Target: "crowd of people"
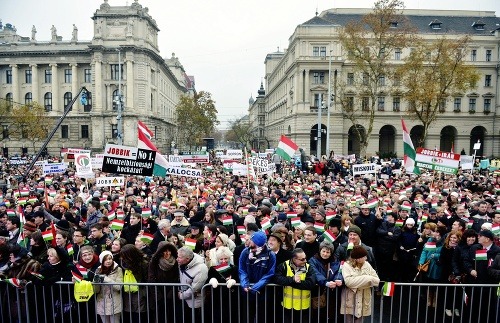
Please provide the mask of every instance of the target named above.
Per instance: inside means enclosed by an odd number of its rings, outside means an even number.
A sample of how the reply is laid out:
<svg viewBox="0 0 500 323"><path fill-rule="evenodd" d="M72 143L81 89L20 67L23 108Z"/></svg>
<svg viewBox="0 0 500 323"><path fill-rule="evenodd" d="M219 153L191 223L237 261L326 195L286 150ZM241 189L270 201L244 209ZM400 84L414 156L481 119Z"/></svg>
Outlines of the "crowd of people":
<svg viewBox="0 0 500 323"><path fill-rule="evenodd" d="M372 315L372 290L379 296L384 282L420 282L432 286L437 283L467 284L497 284L500 280L500 177L494 172L460 171L455 175L426 172L420 175L407 174L394 163L380 161L383 172L374 175L352 176L348 171L351 161L325 157L306 167L280 161L278 172L249 178L225 172L220 160L205 168L203 178L126 176L125 186L97 187L94 180L79 178L70 166L64 174L45 175L37 166L24 178L25 166L2 162L0 185L0 276L5 283L0 284L2 303L2 320L20 320L27 315L42 315L60 320L75 315L99 316L103 322L138 321L153 317L155 321L174 321L182 313L184 321L199 321L203 314L216 322L229 315L236 321L294 320L327 319L340 314L348 322L360 322L364 317ZM469 297L468 308L473 315L483 306L497 310L496 296L484 288L478 293L468 289L468 296L456 297L456 290L429 287L423 296L429 309L440 310L449 317L462 315L463 297ZM48 306L29 306L38 299L45 288L59 281L78 283L82 280L93 282L94 295L85 310L79 312L69 290L57 289ZM334 300L324 297L326 291L339 290L340 307L326 313L323 309ZM220 306L210 306L202 313L202 305L209 298ZM135 283L154 283L157 288L143 288ZM202 293L206 284L212 285L210 297ZM13 297L20 290L25 290L29 297ZM284 287L268 290L270 283ZM95 170L97 177L107 175Z"/></svg>

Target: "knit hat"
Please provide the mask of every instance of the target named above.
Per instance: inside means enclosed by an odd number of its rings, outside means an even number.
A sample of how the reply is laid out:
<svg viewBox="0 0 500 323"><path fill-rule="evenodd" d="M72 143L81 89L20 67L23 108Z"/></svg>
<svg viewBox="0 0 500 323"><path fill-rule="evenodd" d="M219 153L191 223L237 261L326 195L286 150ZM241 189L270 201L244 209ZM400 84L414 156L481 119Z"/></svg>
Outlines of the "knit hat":
<svg viewBox="0 0 500 323"><path fill-rule="evenodd" d="M106 250L102 252L101 252L99 256L99 261L102 265L104 257L108 255L110 255L112 258L112 253L110 251Z"/></svg>
<svg viewBox="0 0 500 323"><path fill-rule="evenodd" d="M59 203L59 205L65 207L66 210L70 209L69 208L69 203L67 201L63 201Z"/></svg>
<svg viewBox="0 0 500 323"><path fill-rule="evenodd" d="M356 233L357 235L361 237L361 229L357 226L353 225L351 226L350 226L347 232L347 234L351 233L352 232Z"/></svg>
<svg viewBox="0 0 500 323"><path fill-rule="evenodd" d="M353 259L359 259L363 257L368 256L368 254L365 248L361 246L354 246L351 252L350 257Z"/></svg>
<svg viewBox="0 0 500 323"><path fill-rule="evenodd" d="M406 225L410 224L415 225L415 220L412 218L407 218L405 223Z"/></svg>
<svg viewBox="0 0 500 323"><path fill-rule="evenodd" d="M30 221L27 221L25 224L24 222L23 229L31 232L35 232L37 229L36 225L34 225L36 224Z"/></svg>
<svg viewBox="0 0 500 323"><path fill-rule="evenodd" d="M229 241L229 237L225 234L222 233L218 235L218 237L221 241L224 246L228 246Z"/></svg>
<svg viewBox="0 0 500 323"><path fill-rule="evenodd" d="M257 231L259 232L255 232L251 237L251 241L254 242L257 247L261 247L265 245L267 240L266 237L265 233L261 231Z"/></svg>

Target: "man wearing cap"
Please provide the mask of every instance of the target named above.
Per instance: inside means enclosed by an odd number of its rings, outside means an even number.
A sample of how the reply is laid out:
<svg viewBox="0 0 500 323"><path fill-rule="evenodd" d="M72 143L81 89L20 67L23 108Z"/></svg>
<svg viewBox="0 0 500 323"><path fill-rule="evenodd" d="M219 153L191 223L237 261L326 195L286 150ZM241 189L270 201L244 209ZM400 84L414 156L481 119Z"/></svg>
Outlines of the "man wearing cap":
<svg viewBox="0 0 500 323"><path fill-rule="evenodd" d="M267 245L269 249L275 253L276 257L276 264L278 265L292 258L292 251L288 250L282 248L283 241L278 233L272 233L268 236L268 240Z"/></svg>
<svg viewBox="0 0 500 323"><path fill-rule="evenodd" d="M478 244L476 244L471 247L467 256L464 260L464 266L465 272L469 274L471 278L469 283L474 284L498 284L498 282L493 275L490 275L489 270L494 260L500 253L500 248L494 244L494 234L488 230L481 230L478 235ZM477 318L479 317L479 309L481 308L496 308L496 301L494 301L490 294L491 292L490 288L481 288L480 292L470 293L471 305L472 317ZM486 258L480 257L477 254L486 251ZM481 315L481 320L486 319L486 314L482 312ZM488 307L488 303L482 304L489 301L489 307Z"/></svg>
<svg viewBox="0 0 500 323"><path fill-rule="evenodd" d="M170 233L185 236L187 232L190 225L184 214L184 210L178 209L174 211L173 218L171 225Z"/></svg>
<svg viewBox="0 0 500 323"><path fill-rule="evenodd" d="M316 285L315 272L314 268L307 263L306 254L302 249L297 248L293 250L291 259L277 266L274 282L279 285L284 286L282 306L285 308L285 320L289 322L309 322L309 314L307 310L310 308L311 296L311 291L315 289Z"/></svg>
<svg viewBox="0 0 500 323"><path fill-rule="evenodd" d="M338 261L344 261L348 259L352 250L354 246L362 246L366 250L368 255L367 260L374 269L377 270L377 268L373 250L371 247L361 242L362 232L360 228L355 225L349 227L347 233L348 237L348 241L340 245L335 252L335 258Z"/></svg>
<svg viewBox="0 0 500 323"><path fill-rule="evenodd" d="M265 322L265 294L264 286L271 282L275 272L276 262L276 257L274 253L266 247L266 236L261 230L253 234L250 239L249 246L243 250L239 259L239 266L238 270L243 297L242 298L242 308L240 322L251 323L257 318L257 322Z"/></svg>

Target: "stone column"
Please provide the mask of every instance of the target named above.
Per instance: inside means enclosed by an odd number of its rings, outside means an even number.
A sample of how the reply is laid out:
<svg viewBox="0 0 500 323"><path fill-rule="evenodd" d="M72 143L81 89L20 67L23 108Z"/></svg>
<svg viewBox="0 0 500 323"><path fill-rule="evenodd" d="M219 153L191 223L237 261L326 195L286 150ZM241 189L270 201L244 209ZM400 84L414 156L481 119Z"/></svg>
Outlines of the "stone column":
<svg viewBox="0 0 500 323"><path fill-rule="evenodd" d="M124 99L124 104L125 110L123 111L130 111L133 109L134 105L134 68L133 61L127 58L126 63L126 95Z"/></svg>
<svg viewBox="0 0 500 323"><path fill-rule="evenodd" d="M307 112L309 112L309 107L311 106L310 101L311 101L310 92L310 70L305 70L304 91L305 105L305 107Z"/></svg>
<svg viewBox="0 0 500 323"><path fill-rule="evenodd" d="M102 72L102 61L97 59L94 60L95 78L95 87L92 95L93 105L93 112L102 112L103 110L102 86L102 81L103 77Z"/></svg>
<svg viewBox="0 0 500 323"><path fill-rule="evenodd" d="M78 64L76 63L72 63L68 65L72 68L72 96L73 98L77 95L79 91L78 86L78 70L77 68ZM75 104L80 104L75 102Z"/></svg>
<svg viewBox="0 0 500 323"><path fill-rule="evenodd" d="M12 92L14 105L15 103L23 103L24 105L24 100L21 102L20 98L19 83L19 70L18 65L14 64L10 65L10 66L12 70Z"/></svg>
<svg viewBox="0 0 500 323"><path fill-rule="evenodd" d="M51 67L52 79L51 87L52 93L52 99L53 111L62 112L64 111L64 106L61 107L59 103L63 102L61 97L60 99L59 88L59 82L57 64L53 63L48 65Z"/></svg>
<svg viewBox="0 0 500 323"><path fill-rule="evenodd" d="M32 93L33 101L37 102L41 105L43 106L44 102L43 97L40 97L39 90L39 79L38 68L37 64L30 64L30 65L32 72Z"/></svg>

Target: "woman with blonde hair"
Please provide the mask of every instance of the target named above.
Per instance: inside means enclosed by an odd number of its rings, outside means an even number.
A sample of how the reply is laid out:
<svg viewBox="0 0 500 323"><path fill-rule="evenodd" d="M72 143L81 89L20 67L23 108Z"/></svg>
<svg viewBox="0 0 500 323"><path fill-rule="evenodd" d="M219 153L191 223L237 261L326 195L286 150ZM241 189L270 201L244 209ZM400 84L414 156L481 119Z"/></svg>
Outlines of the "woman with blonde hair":
<svg viewBox="0 0 500 323"><path fill-rule="evenodd" d="M352 217L347 213L348 214L343 214L341 218L341 233L347 235L348 230L352 223Z"/></svg>
<svg viewBox="0 0 500 323"><path fill-rule="evenodd" d="M372 287L377 286L380 280L376 272L370 264L366 261L368 254L365 248L361 246L354 246L351 252L350 257L343 265L342 273L344 280L345 287L342 291L340 313L345 315L345 322L348 323L362 322L364 317L371 315Z"/></svg>

